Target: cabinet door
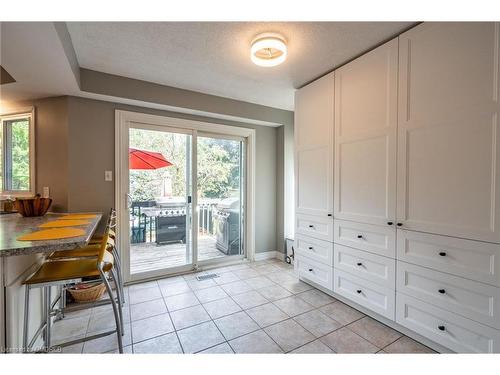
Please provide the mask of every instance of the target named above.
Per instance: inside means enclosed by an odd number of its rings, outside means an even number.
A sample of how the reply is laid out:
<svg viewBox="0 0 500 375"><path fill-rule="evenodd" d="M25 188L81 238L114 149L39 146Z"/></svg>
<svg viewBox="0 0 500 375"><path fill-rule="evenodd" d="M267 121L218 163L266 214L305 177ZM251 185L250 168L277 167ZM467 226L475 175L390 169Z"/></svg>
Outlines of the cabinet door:
<svg viewBox="0 0 500 375"><path fill-rule="evenodd" d="M296 213L320 216L333 218L333 144L334 74L332 73L297 91L295 103L295 144L296 148L295 159L296 166L295 170L296 186Z"/></svg>
<svg viewBox="0 0 500 375"><path fill-rule="evenodd" d="M499 101L499 25L495 23L424 23L400 36L399 87L397 217L406 229L500 243L500 160L500 132L498 125Z"/></svg>
<svg viewBox="0 0 500 375"><path fill-rule="evenodd" d="M335 218L350 220L366 223L386 225L395 219L396 201L396 149L397 101L398 40L394 39L344 66L336 70L335 95L335 203Z"/></svg>

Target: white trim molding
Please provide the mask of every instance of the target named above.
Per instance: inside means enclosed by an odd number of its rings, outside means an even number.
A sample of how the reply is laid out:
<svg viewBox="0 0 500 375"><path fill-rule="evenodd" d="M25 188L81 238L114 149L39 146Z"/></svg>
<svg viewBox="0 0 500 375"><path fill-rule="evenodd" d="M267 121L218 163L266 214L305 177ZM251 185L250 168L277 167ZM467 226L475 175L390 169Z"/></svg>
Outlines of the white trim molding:
<svg viewBox="0 0 500 375"><path fill-rule="evenodd" d="M277 251L265 251L267 252L263 252L255 253L254 259L255 261L259 261L269 259L278 259L283 261L284 259L285 254L281 252Z"/></svg>
<svg viewBox="0 0 500 375"><path fill-rule="evenodd" d="M115 204L118 219L118 244L124 264L124 278L127 283L136 279L130 275L130 258L128 250L130 241L129 237L127 197L128 191L128 151L129 143L128 134L130 127L136 126L145 129L184 132L189 132L193 137L193 143L199 133L245 138L247 147L246 170L246 194L245 251L246 258L250 261L255 260L255 167L256 133L255 129L184 119L161 116L121 110L115 110ZM194 266L190 265L177 269L171 269L172 272L187 272L191 267L195 268L199 265L194 262ZM165 271L159 270L158 273L146 275L146 277L159 277L166 276ZM193 187L196 183L196 166L193 166ZM196 222L196 210L193 210L193 222ZM192 202L195 207L196 200Z"/></svg>

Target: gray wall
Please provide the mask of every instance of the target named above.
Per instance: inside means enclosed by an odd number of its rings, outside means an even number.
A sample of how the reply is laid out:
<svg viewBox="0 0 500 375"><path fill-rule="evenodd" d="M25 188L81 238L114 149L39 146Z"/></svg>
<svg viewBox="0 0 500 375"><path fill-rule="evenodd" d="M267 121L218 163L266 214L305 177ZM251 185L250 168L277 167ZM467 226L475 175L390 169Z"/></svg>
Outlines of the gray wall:
<svg viewBox="0 0 500 375"><path fill-rule="evenodd" d="M68 97L69 134L68 143L69 154L68 203L69 211L97 210L106 212L110 207L114 206L114 182L104 182L104 170L114 170L114 136L115 110L120 109L167 116L193 119L256 129L256 219L256 252L273 251L277 250L276 207L276 180L278 163L276 158L278 128L242 124L228 121L210 119L170 112L149 109L107 102L74 97Z"/></svg>
<svg viewBox="0 0 500 375"><path fill-rule="evenodd" d="M245 124L231 121L219 120L197 116L76 97L55 97L13 104L12 109L25 106L34 105L36 113L36 149L37 191L42 192L44 186L48 186L54 202L53 207L54 211L98 211L107 212L114 204L114 182L104 182L104 170L114 170L114 138L115 110L119 109L172 117L184 118L235 126L256 129L256 176L255 209L256 234L255 241L256 252L281 251L283 247L283 205L284 193L283 178L284 174L283 145L283 127L272 127Z"/></svg>

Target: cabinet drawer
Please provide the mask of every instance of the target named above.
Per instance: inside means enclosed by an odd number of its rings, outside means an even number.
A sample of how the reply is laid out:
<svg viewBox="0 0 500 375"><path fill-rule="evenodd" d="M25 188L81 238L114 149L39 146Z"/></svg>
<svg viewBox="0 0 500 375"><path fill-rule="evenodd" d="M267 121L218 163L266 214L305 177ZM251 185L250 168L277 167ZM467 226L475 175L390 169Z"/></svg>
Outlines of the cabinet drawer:
<svg viewBox="0 0 500 375"><path fill-rule="evenodd" d="M295 253L299 256L303 256L324 264L330 266L328 267L333 267L333 243L326 241L316 239L298 235L295 240Z"/></svg>
<svg viewBox="0 0 500 375"><path fill-rule="evenodd" d="M333 242L333 218L324 218L317 216L298 214L296 214L296 233L327 241Z"/></svg>
<svg viewBox="0 0 500 375"><path fill-rule="evenodd" d="M395 236L396 232L394 228L390 226L384 227L376 225L340 220L335 220L334 227L334 242L343 245L385 256L395 258Z"/></svg>
<svg viewBox="0 0 500 375"><path fill-rule="evenodd" d="M398 261L397 266L397 292L406 294L481 323L491 326L498 329L500 328L500 288L491 286L417 266Z"/></svg>
<svg viewBox="0 0 500 375"><path fill-rule="evenodd" d="M372 310L377 313L394 321L395 307L395 293L394 288L388 288L381 286L360 278L351 274L335 268L334 273L334 292L347 298L359 304Z"/></svg>
<svg viewBox="0 0 500 375"><path fill-rule="evenodd" d="M308 258L299 256L296 260L297 266L298 277L315 283L329 290L333 290L333 268L312 260Z"/></svg>
<svg viewBox="0 0 500 375"><path fill-rule="evenodd" d="M398 229L397 238L397 259L410 263L419 265L474 280L490 284L496 286L500 286L500 245L456 238Z"/></svg>
<svg viewBox="0 0 500 375"><path fill-rule="evenodd" d="M396 303L396 322L454 351L461 353L467 353L471 352L480 353L496 353L500 352L500 331L496 330L460 316L397 292Z"/></svg>
<svg viewBox="0 0 500 375"><path fill-rule="evenodd" d="M384 257L363 251L354 249L341 245L335 244L334 251L334 263L336 268L348 272L365 279L389 288L394 288L395 284L395 260L390 258Z"/></svg>

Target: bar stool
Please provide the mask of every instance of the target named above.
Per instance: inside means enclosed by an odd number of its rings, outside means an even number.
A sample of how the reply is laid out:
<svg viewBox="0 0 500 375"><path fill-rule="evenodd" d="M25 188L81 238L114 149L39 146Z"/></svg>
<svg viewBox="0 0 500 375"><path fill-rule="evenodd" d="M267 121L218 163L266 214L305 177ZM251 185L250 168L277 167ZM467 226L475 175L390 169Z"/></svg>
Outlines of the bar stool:
<svg viewBox="0 0 500 375"><path fill-rule="evenodd" d="M117 292L115 297L108 279L108 274L110 274L114 280L117 280L114 258L111 252L106 249L115 245L106 232L99 247L98 257L94 258L66 259L55 261L47 261L42 264L40 268L23 283L26 287L25 294L24 319L23 326L23 351L28 352L31 348L41 332L44 332L45 347L48 352L51 348L51 321L53 313L51 298L51 287L65 285L77 282L86 277L94 277L98 276L105 285L113 311L116 329L111 331L82 339L77 340L64 344L66 345L89 340L111 334L116 333L118 342L119 352L123 354L122 335L122 321L123 323L121 293ZM42 288L44 296L44 313L43 317L44 321L40 326L32 339L28 343L29 327L30 290L34 288ZM89 303L89 307L95 305Z"/></svg>
<svg viewBox="0 0 500 375"><path fill-rule="evenodd" d="M116 211L112 208L109 215L105 232L113 242L113 246L108 247L108 251L111 251L115 262L116 272L116 279L114 279L118 291L121 295L121 299L123 303L125 302L124 293L123 277L121 265L121 258L118 250L116 246ZM99 251L99 247L104 235L96 235L89 241L89 245L78 249L57 251L51 254L47 259L52 261L57 260L57 261L72 258L94 258L98 256ZM64 289L61 289L61 305L65 308L65 294Z"/></svg>

